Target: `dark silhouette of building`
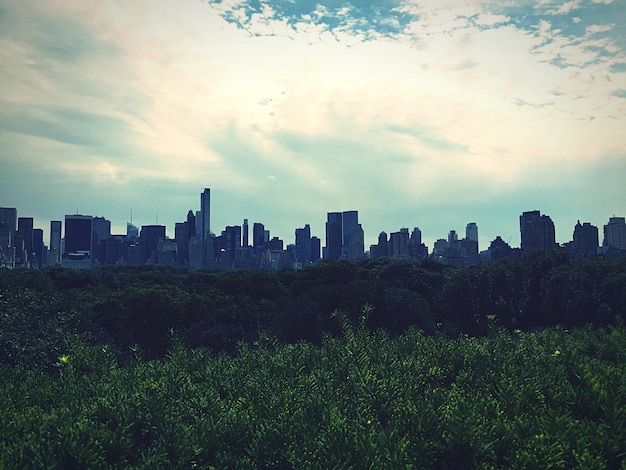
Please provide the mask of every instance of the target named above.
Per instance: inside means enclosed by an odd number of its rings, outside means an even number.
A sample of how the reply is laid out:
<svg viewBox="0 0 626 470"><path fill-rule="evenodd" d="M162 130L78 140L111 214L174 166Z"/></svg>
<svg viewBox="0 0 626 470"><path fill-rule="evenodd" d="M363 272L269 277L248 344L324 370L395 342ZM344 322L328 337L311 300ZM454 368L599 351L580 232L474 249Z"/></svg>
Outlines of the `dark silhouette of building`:
<svg viewBox="0 0 626 470"><path fill-rule="evenodd" d="M555 228L553 222L549 216L541 214L539 210L531 211L523 212L520 218L521 248L523 253L539 250L550 250L556 248L555 233Z"/></svg>
<svg viewBox="0 0 626 470"><path fill-rule="evenodd" d="M18 220L17 233L23 242L24 246L24 251L19 261L19 267L29 267L34 265L33 239L34 221L32 217L19 217Z"/></svg>
<svg viewBox="0 0 626 470"><path fill-rule="evenodd" d="M325 226L326 236L326 245L324 251L324 259L335 260L340 259L342 250L342 236L343 232L342 223L342 216L341 212L331 212L327 214L327 221Z"/></svg>
<svg viewBox="0 0 626 470"><path fill-rule="evenodd" d="M93 242L93 220L92 216L75 214L76 215L65 215L65 221L64 256L70 253L89 253L91 257Z"/></svg>
<svg viewBox="0 0 626 470"><path fill-rule="evenodd" d="M599 247L599 236L598 227L592 225L588 222L581 224L579 219L574 228L573 239L569 246L572 257L577 258L592 258L597 256Z"/></svg>
<svg viewBox="0 0 626 470"><path fill-rule="evenodd" d="M370 246L370 258L378 258L385 257L389 256L388 241L388 237L386 232L382 231L378 237L378 243Z"/></svg>
<svg viewBox="0 0 626 470"><path fill-rule="evenodd" d="M158 256L159 240L164 240L166 236L166 227L162 225L147 225L141 227L141 230L139 240L141 263L158 263Z"/></svg>
<svg viewBox="0 0 626 470"><path fill-rule="evenodd" d="M295 231L295 247L294 258L295 262L300 264L303 268L311 264L311 233L309 224L307 224L302 228L297 228Z"/></svg>
<svg viewBox="0 0 626 470"><path fill-rule="evenodd" d="M626 250L626 218L612 216L614 217L610 217L609 221L603 228L604 234L603 247L621 250Z"/></svg>
<svg viewBox="0 0 626 470"><path fill-rule="evenodd" d="M43 230L38 228L33 228L33 237L32 241L33 247L33 266L42 269L46 266L47 256L47 248L44 243L43 239L44 235Z"/></svg>
<svg viewBox="0 0 626 470"><path fill-rule="evenodd" d="M321 253L321 239L315 236L311 236L311 263L314 264L320 261Z"/></svg>
<svg viewBox="0 0 626 470"><path fill-rule="evenodd" d="M50 226L50 239L49 246L51 257L50 256L51 264L56 265L61 264L62 249L62 221L51 221Z"/></svg>
<svg viewBox="0 0 626 470"><path fill-rule="evenodd" d="M266 244L265 241L265 229L263 223L253 223L253 247L255 248L255 252L258 253L264 250Z"/></svg>

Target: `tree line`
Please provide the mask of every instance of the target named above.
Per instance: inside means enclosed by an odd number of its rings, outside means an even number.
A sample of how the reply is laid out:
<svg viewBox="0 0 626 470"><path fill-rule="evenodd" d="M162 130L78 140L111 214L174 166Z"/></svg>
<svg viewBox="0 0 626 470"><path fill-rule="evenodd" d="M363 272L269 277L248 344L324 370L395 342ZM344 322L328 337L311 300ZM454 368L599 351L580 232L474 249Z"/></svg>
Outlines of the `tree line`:
<svg viewBox="0 0 626 470"><path fill-rule="evenodd" d="M75 334L86 344L109 344L123 360L139 351L148 359L165 357L175 338L190 348L205 347L215 352L235 353L239 342L254 344L269 338L284 343L308 342L319 345L325 337L341 335L341 327L332 312L340 311L353 326L361 324L370 331L383 330L393 336L414 327L426 334L454 338L460 335L483 336L496 326L509 330L531 330L557 325L572 328L587 324L605 326L620 322L626 312L626 258L608 258L589 260L570 260L565 250L534 252L518 260L503 260L483 266L461 269L449 267L431 260L375 259L359 263L327 262L298 271L289 270L273 272L251 270L217 271L188 270L169 266L104 266L85 271L51 268L44 270L0 270L0 361L9 364L22 363L41 368L50 367L67 347L67 338Z"/></svg>

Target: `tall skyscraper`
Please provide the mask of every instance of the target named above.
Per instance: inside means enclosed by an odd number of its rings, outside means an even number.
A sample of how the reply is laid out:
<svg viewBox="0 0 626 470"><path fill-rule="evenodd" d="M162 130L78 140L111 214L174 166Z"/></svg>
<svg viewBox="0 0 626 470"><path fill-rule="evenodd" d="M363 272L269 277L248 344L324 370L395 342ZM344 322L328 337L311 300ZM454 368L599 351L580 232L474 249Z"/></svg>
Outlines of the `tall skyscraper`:
<svg viewBox="0 0 626 470"><path fill-rule="evenodd" d="M341 257L342 251L342 237L343 233L342 220L342 212L331 212L327 213L326 232L326 246L324 252L324 258L327 259L337 260Z"/></svg>
<svg viewBox="0 0 626 470"><path fill-rule="evenodd" d="M550 250L556 248L555 233L555 228L553 222L549 216L540 214L540 210L523 212L520 218L521 248L522 252L526 253L537 250Z"/></svg>
<svg viewBox="0 0 626 470"><path fill-rule="evenodd" d="M622 250L626 250L626 217L617 217L610 217L609 222L604 227L604 235L603 246L617 248Z"/></svg>
<svg viewBox="0 0 626 470"><path fill-rule="evenodd" d="M587 222L582 224L578 220L573 233L573 240L570 245L573 256L577 258L589 258L597 256L599 245L599 235L598 228Z"/></svg>
<svg viewBox="0 0 626 470"><path fill-rule="evenodd" d="M126 237L129 243L134 244L136 243L139 237L139 230L137 226L136 226L131 222L127 222L127 232Z"/></svg>
<svg viewBox="0 0 626 470"><path fill-rule="evenodd" d="M204 240L211 234L210 227L210 188L205 188L201 195L201 215L200 232L202 235L202 239Z"/></svg>
<svg viewBox="0 0 626 470"><path fill-rule="evenodd" d="M51 253L53 257L54 264L61 264L62 247L61 243L62 237L62 221L51 221L50 226L50 240L49 244Z"/></svg>
<svg viewBox="0 0 626 470"><path fill-rule="evenodd" d="M261 250L265 247L265 231L263 223L253 223L253 246L257 252Z"/></svg>
<svg viewBox="0 0 626 470"><path fill-rule="evenodd" d="M40 269L44 268L46 266L47 256L47 250L44 244L43 238L44 238L43 230L38 228L33 228L33 258L34 266Z"/></svg>
<svg viewBox="0 0 626 470"><path fill-rule="evenodd" d="M1 253L0 258L0 266L11 268L15 267L16 250L15 246L15 237L17 226L17 209L0 207L0 247Z"/></svg>
<svg viewBox="0 0 626 470"><path fill-rule="evenodd" d="M344 211L342 214L342 245L346 250L350 245L351 241L358 224L358 211L353 210L351 211Z"/></svg>
<svg viewBox="0 0 626 470"><path fill-rule="evenodd" d="M165 240L166 236L166 227L162 225L148 225L143 227L142 225L139 239L140 243L141 261L142 263L149 262L154 263L158 262L158 252L159 240Z"/></svg>
<svg viewBox="0 0 626 470"><path fill-rule="evenodd" d="M82 253L91 255L92 251L93 233L93 229L92 224L93 220L92 216L74 214L76 215L65 215L65 236L64 255L72 253Z"/></svg>
<svg viewBox="0 0 626 470"><path fill-rule="evenodd" d="M297 228L295 231L295 261L301 263L302 267L305 267L311 264L311 255L312 251L311 246L311 233L309 224L306 224L304 228Z"/></svg>
<svg viewBox="0 0 626 470"><path fill-rule="evenodd" d="M18 223L17 232L21 234L24 241L24 244L27 255L28 262L30 262L33 254L33 239L34 219L31 217L18 217Z"/></svg>
<svg viewBox="0 0 626 470"><path fill-rule="evenodd" d="M471 222L466 225L466 239L478 242L478 227L476 223L475 222Z"/></svg>
<svg viewBox="0 0 626 470"><path fill-rule="evenodd" d="M242 241L243 247L248 247L249 245L249 230L248 219L244 219L243 221L242 236Z"/></svg>
<svg viewBox="0 0 626 470"><path fill-rule="evenodd" d="M13 241L14 235L17 230L17 208L10 208L0 207L0 224L4 223L7 227L10 234L11 240L11 246L13 246Z"/></svg>
<svg viewBox="0 0 626 470"><path fill-rule="evenodd" d="M196 232L200 234L202 247L202 267L208 267L213 257L213 244L211 239L210 220L210 188L205 188L201 195L200 224L196 228Z"/></svg>

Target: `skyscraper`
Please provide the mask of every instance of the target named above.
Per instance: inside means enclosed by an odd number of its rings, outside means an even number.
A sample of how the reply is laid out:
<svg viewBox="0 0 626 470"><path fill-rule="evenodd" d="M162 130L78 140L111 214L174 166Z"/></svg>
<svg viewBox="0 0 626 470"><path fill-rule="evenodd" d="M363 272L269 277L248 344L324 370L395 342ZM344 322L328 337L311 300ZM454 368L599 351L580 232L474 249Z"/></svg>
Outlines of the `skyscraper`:
<svg viewBox="0 0 626 470"><path fill-rule="evenodd" d="M549 216L540 214L540 210L523 212L520 218L521 248L522 252L526 253L537 250L550 250L556 248L555 233L555 228L553 222Z"/></svg>
<svg viewBox="0 0 626 470"><path fill-rule="evenodd" d="M311 233L309 224L306 224L304 228L297 228L295 231L295 261L301 263L302 267L305 267L311 264L311 255L312 251L311 246Z"/></svg>
<svg viewBox="0 0 626 470"><path fill-rule="evenodd" d="M477 242L479 241L478 236L478 227L476 223L474 222L469 222L466 226L466 237L464 237L468 240L471 240Z"/></svg>
<svg viewBox="0 0 626 470"><path fill-rule="evenodd" d="M143 227L142 225L139 239L140 243L141 263L149 262L154 263L158 262L158 252L159 240L165 240L166 236L166 227L162 225L148 225Z"/></svg>
<svg viewBox="0 0 626 470"><path fill-rule="evenodd" d="M603 247L611 247L623 250L626 250L626 218L622 217L617 217L610 217L609 222L604 227L604 234Z"/></svg>
<svg viewBox="0 0 626 470"><path fill-rule="evenodd" d="M354 232L357 227L358 223L358 211L353 210L351 211L344 211L342 214L342 245L346 251L350 245Z"/></svg>
<svg viewBox="0 0 626 470"><path fill-rule="evenodd" d="M200 232L204 241L210 234L210 188L205 188L201 195L201 215Z"/></svg>
<svg viewBox="0 0 626 470"><path fill-rule="evenodd" d="M342 251L342 236L343 232L342 225L342 212L331 212L327 214L326 231L326 246L324 252L324 258L327 259L337 260L341 257Z"/></svg>
<svg viewBox="0 0 626 470"><path fill-rule="evenodd" d="M242 234L242 241L243 247L248 247L249 245L249 230L248 219L244 219L243 221Z"/></svg>
<svg viewBox="0 0 626 470"><path fill-rule="evenodd" d="M62 221L51 221L50 226L50 251L53 257L52 260L56 265L61 263L62 248L61 244L62 236Z"/></svg>
<svg viewBox="0 0 626 470"><path fill-rule="evenodd" d="M213 257L213 244L211 239L210 220L210 189L206 187L201 194L200 203L200 210L196 218L196 234L199 238L202 252L201 259L201 263L202 267L208 267Z"/></svg>
<svg viewBox="0 0 626 470"><path fill-rule="evenodd" d="M72 253L82 253L91 255L92 250L93 232L92 222L93 220L92 216L86 215L65 215L65 236L64 255Z"/></svg>
<svg viewBox="0 0 626 470"><path fill-rule="evenodd" d="M568 245L574 258L589 258L597 255L599 246L599 241L598 228L587 222L582 224L578 221L574 228L572 243L571 241Z"/></svg>
<svg viewBox="0 0 626 470"><path fill-rule="evenodd" d="M6 208L0 207L0 249L2 252L0 262L0 266L11 268L15 266L16 251L15 244L15 236L17 225L17 208Z"/></svg>
<svg viewBox="0 0 626 470"><path fill-rule="evenodd" d="M262 251L265 246L265 231L263 223L256 223L256 221L253 225L253 246L257 252Z"/></svg>

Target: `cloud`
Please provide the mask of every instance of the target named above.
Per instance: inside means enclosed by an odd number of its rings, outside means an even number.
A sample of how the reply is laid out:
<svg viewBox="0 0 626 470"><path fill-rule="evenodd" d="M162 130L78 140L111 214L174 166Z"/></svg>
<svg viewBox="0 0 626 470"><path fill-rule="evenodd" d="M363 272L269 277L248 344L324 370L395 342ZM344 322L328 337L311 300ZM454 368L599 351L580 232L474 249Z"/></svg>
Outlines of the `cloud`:
<svg viewBox="0 0 626 470"><path fill-rule="evenodd" d="M626 57L619 27L625 10L614 3L550 2L525 3L449 0L439 2L385 1L368 4L338 0L316 2L225 0L221 2L141 2L102 5L48 1L5 5L0 18L0 87L12 91L0 97L0 160L9 173L54 195L54 206L73 211L80 189L72 183L79 174L88 194L80 202L107 216L106 199L123 218L131 205L144 214L158 213L171 226L197 205L197 194L205 185L214 188L216 227L255 214L290 242L293 227L310 223L322 238L325 211L353 208L361 210L368 238L415 221L433 239L446 234L455 219L476 218L486 229L488 213L505 214L533 208L525 205L553 199L569 207L560 195L562 168L571 169L567 190L572 192L587 170L599 178L606 176L596 168L613 152L612 168L620 170L615 161L626 154L621 130L626 114L622 76ZM6 202L12 190L35 208L39 201L14 184L0 186L0 198ZM590 201L605 204L609 197L588 191Z"/></svg>

